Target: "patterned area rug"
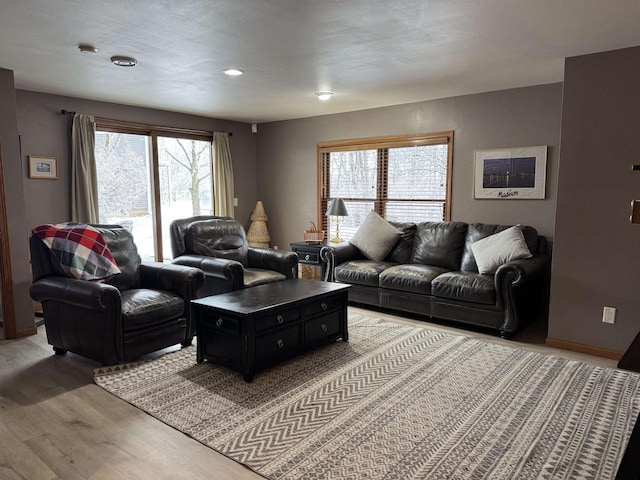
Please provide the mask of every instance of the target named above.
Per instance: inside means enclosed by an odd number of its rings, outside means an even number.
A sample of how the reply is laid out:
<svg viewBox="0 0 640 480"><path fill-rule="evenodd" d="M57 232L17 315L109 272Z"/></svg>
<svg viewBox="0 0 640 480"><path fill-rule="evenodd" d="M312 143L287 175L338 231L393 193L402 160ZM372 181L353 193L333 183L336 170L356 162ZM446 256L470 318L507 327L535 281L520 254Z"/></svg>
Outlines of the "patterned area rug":
<svg viewBox="0 0 640 480"><path fill-rule="evenodd" d="M194 346L147 362L94 371L96 384L208 446L271 479L554 479L614 479L640 407L640 376L438 332L352 315L349 320L350 341L331 344L256 374L253 383L246 383L239 373L208 363L196 364Z"/></svg>

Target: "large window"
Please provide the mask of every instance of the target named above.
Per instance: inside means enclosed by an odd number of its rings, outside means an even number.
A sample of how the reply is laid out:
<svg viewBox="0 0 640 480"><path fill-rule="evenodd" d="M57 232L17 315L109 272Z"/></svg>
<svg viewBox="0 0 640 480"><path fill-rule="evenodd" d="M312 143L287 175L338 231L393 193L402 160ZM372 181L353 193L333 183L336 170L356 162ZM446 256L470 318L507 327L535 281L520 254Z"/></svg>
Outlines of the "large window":
<svg viewBox="0 0 640 480"><path fill-rule="evenodd" d="M331 235L335 230L334 218L328 219L325 214L329 203L335 198L343 198L349 214L340 224L340 237L346 240L351 238L371 210L375 211L388 220L402 222L435 221L450 220L451 167L453 131L415 136L393 137L322 143L318 145L318 152L320 176L319 222Z"/></svg>
<svg viewBox="0 0 640 480"><path fill-rule="evenodd" d="M103 124L97 122L95 144L100 223L119 223L131 228L141 257L147 261L163 261L171 258L169 226L174 219L198 215L212 214L212 199L211 134L182 131L164 131L155 127L109 121Z"/></svg>

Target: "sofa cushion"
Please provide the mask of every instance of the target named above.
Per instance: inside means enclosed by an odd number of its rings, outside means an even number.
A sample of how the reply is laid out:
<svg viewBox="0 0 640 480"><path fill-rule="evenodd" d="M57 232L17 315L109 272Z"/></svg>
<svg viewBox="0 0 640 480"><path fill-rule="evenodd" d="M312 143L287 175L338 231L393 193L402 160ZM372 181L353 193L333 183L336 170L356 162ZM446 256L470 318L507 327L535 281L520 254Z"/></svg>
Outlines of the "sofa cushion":
<svg viewBox="0 0 640 480"><path fill-rule="evenodd" d="M402 232L400 238L387 256L385 260L402 264L410 263L413 250L413 246L416 229L416 223L411 223L395 222L391 221L389 223Z"/></svg>
<svg viewBox="0 0 640 480"><path fill-rule="evenodd" d="M499 225L493 224L473 223L468 226L461 266L460 270L465 271L478 272L478 268L476 262L472 249L473 243L481 239L510 228L513 225ZM537 252L539 243L537 230L530 226L521 226L524 237L530 252L533 253Z"/></svg>
<svg viewBox="0 0 640 480"><path fill-rule="evenodd" d="M486 237L475 242L471 246L478 268L479 274L493 274L501 265L520 258L530 258L532 255L525 242L520 226L516 225L493 235Z"/></svg>
<svg viewBox="0 0 640 480"><path fill-rule="evenodd" d="M447 271L444 268L418 264L402 264L389 267L379 274L379 286L386 289L417 293L422 294L430 294L431 288L431 282L435 277Z"/></svg>
<svg viewBox="0 0 640 480"><path fill-rule="evenodd" d="M410 263L416 263L444 268L448 270L459 271L467 228L467 224L462 222L426 222L417 224L417 228L415 236L413 257Z"/></svg>
<svg viewBox="0 0 640 480"><path fill-rule="evenodd" d="M393 226L374 211L370 211L362 224L358 229L353 237L349 242L360 250L362 254L371 260L380 261L384 259L398 241L403 232Z"/></svg>
<svg viewBox="0 0 640 480"><path fill-rule="evenodd" d="M392 262L378 262L370 260L351 260L343 263L335 267L335 279L340 282L377 287L379 286L379 276L381 272L394 265Z"/></svg>
<svg viewBox="0 0 640 480"><path fill-rule="evenodd" d="M492 276L479 274L470 272L446 272L433 279L431 283L431 295L444 298L490 305L495 305L496 299L496 294Z"/></svg>
<svg viewBox="0 0 640 480"><path fill-rule="evenodd" d="M123 331L127 332L140 329L145 328L184 316L185 310L185 301L179 296L167 291L144 289L129 289L121 292L122 316L122 325Z"/></svg>

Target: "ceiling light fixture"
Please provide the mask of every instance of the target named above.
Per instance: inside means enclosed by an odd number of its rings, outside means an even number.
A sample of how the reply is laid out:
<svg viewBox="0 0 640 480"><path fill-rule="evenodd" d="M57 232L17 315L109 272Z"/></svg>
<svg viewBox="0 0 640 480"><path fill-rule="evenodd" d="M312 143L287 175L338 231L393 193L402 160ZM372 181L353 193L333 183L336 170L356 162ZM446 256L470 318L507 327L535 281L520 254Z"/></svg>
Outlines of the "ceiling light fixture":
<svg viewBox="0 0 640 480"><path fill-rule="evenodd" d="M122 67L133 67L137 65L138 61L134 58L126 56L112 56L110 60L114 65Z"/></svg>
<svg viewBox="0 0 640 480"><path fill-rule="evenodd" d="M99 50L91 45L85 44L79 44L78 47L81 53L89 55L93 55L97 53L98 51Z"/></svg>
<svg viewBox="0 0 640 480"><path fill-rule="evenodd" d="M244 72L242 70L236 69L230 68L232 69L227 69L223 71L223 73L229 76L238 76L243 75Z"/></svg>
<svg viewBox="0 0 640 480"><path fill-rule="evenodd" d="M322 101L326 101L330 99L334 94L333 92L327 91L320 91L322 92L317 92L314 94L318 99Z"/></svg>

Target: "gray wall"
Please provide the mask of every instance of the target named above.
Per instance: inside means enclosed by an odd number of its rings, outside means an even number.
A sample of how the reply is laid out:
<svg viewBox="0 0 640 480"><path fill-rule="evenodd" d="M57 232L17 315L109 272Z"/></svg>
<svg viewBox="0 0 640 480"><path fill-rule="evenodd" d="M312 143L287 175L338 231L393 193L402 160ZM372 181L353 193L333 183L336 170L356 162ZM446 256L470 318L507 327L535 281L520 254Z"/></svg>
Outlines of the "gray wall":
<svg viewBox="0 0 640 480"><path fill-rule="evenodd" d="M22 143L22 161L26 164L28 155L57 156L59 163L60 179L54 180L28 179L26 173L23 178L25 197L26 223L30 228L38 224L63 222L70 220L70 172L71 152L70 148L71 116L59 114L62 109L84 113L104 118L143 123L160 126L185 128L209 131L228 131L233 132L230 142L235 178L235 196L240 200L234 216L244 224L248 224L250 215L256 201L256 167L255 138L248 124L183 114L47 94L18 90L16 94L18 110L18 125Z"/></svg>
<svg viewBox="0 0 640 480"><path fill-rule="evenodd" d="M28 236L25 221L24 194L22 180L25 174L21 160L18 133L16 99L13 72L5 69L0 69L0 140L2 149L3 169L3 176L5 191L9 242L16 321L16 329L19 336L23 331L27 332L34 327L33 304L29 295L29 289L31 282L31 277L28 252Z"/></svg>
<svg viewBox="0 0 640 480"><path fill-rule="evenodd" d="M566 59L565 65L561 163L559 175L555 241L552 274L549 331L550 338L624 351L640 329L640 226L629 223L631 199L640 199L640 172L631 172L631 164L640 164L640 151L638 113L640 109L640 47ZM617 307L616 325L601 323L603 305Z"/></svg>
<svg viewBox="0 0 640 480"><path fill-rule="evenodd" d="M562 96L562 83L538 86L401 105L390 107L287 121L260 124L257 139L258 199L263 201L269 219L268 226L273 244L286 249L291 241L300 241L309 220L317 220L317 155L316 146L318 142L371 137L435 132L449 130L454 130L452 220L506 224L520 223L534 225L541 234L551 239L554 235ZM473 200L473 169L474 149L527 146L548 145L547 180L547 192L545 200Z"/></svg>

